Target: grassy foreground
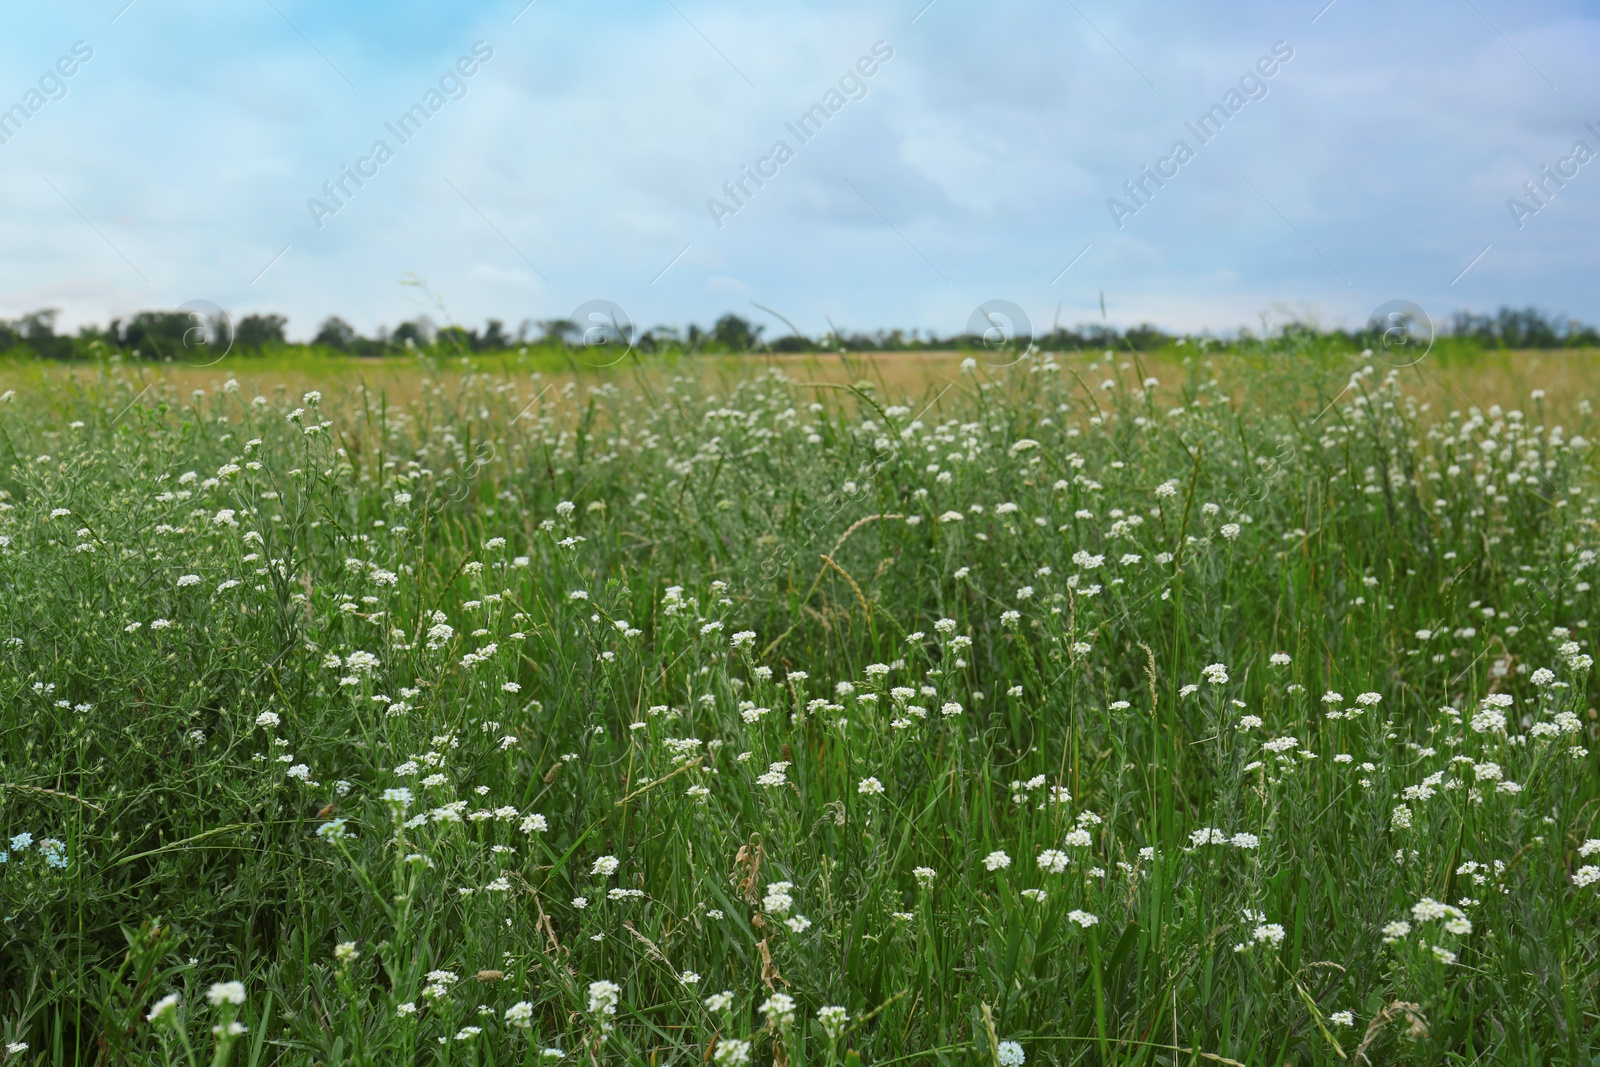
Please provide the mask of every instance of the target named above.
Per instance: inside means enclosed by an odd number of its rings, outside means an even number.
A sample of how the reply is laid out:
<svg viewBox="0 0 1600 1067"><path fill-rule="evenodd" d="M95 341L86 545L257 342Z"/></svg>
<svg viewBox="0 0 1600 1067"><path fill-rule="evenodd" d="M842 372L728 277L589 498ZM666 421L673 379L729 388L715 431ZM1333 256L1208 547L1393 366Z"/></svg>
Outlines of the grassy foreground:
<svg viewBox="0 0 1600 1067"><path fill-rule="evenodd" d="M316 393L151 384L114 369L69 389L24 388L0 406L0 1064L503 1064L1589 1063L1600 1045L1600 748L1591 687L1597 548L1592 412L1572 392L1479 411L1459 388L1436 395L1361 357L1188 359L1152 371L1132 357L1037 356L956 366L940 382L815 383L800 365L718 381L639 371L580 385L511 372L438 375L394 394L345 381Z"/></svg>

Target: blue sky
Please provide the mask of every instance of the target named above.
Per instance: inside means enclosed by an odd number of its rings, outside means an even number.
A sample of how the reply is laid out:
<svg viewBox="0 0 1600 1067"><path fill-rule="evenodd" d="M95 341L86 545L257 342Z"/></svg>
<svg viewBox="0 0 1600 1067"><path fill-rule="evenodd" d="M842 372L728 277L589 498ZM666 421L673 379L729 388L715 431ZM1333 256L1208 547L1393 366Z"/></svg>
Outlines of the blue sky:
<svg viewBox="0 0 1600 1067"><path fill-rule="evenodd" d="M1521 188L1584 142L1600 151L1600 15L1593 4L1509 0L1327 1L1188 5L1097 0L857 0L851 3L671 0L312 4L303 0L97 0L7 9L0 41L0 109L24 106L0 151L0 317L55 306L69 325L204 299L240 314L279 310L299 337L336 312L366 331L426 313L440 323L559 318L589 299L614 300L640 325L706 323L728 309L787 332L751 302L777 309L802 327L961 329L980 301L1006 298L1041 325L1099 321L1102 290L1112 324L1223 331L1298 318L1355 326L1383 301L1410 298L1434 315L1528 304L1600 322L1600 158L1582 165L1539 206ZM1292 52L1205 144L1187 129L1280 42ZM387 129L480 42L491 52L404 144ZM893 54L841 94L824 127L803 144L788 128L877 47ZM777 170L732 213L707 207L746 166ZM377 171L330 213L307 207L347 165ZM1138 205L1122 189L1147 165L1177 172ZM94 52L69 78L45 78L79 41ZM361 164L381 138L393 158ZM1161 164L1181 138L1193 158ZM779 166L769 153L780 139L793 154ZM1510 197L1540 210L1513 218Z"/></svg>

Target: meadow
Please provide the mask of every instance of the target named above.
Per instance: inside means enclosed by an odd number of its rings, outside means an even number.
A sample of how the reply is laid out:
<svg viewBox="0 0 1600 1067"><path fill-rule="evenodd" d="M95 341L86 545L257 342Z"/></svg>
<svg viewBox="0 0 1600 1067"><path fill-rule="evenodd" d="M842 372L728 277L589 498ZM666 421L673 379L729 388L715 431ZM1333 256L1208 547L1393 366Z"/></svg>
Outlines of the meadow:
<svg viewBox="0 0 1600 1067"><path fill-rule="evenodd" d="M1600 746L1591 659L1599 623L1593 354L1480 354L1391 368L1378 353L1262 346L1250 351L979 353L923 358L629 360L608 368L420 357L398 364L0 366L0 1065L768 1064L1591 1064L1600 1048Z"/></svg>

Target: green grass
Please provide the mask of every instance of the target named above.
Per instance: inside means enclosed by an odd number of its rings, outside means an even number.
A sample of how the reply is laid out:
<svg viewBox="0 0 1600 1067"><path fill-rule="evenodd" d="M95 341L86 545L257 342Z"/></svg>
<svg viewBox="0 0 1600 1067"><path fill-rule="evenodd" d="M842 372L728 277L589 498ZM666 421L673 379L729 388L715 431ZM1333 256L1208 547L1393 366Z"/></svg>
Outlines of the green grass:
<svg viewBox="0 0 1600 1067"><path fill-rule="evenodd" d="M1150 393L1136 358L1040 357L962 370L923 389L809 384L772 370L714 382L646 370L556 386L507 365L389 394L344 383L320 399L155 385L115 367L70 389L29 388L0 405L0 834L33 836L0 863L0 1040L0 1064L491 1064L556 1063L1012 1064L1123 1063L1588 1063L1600 1047L1600 889L1573 872L1599 864L1600 785L1591 683L1596 480L1588 403L1561 396L1565 427L1535 399L1517 413L1422 395L1349 356L1264 351L1168 364Z"/></svg>

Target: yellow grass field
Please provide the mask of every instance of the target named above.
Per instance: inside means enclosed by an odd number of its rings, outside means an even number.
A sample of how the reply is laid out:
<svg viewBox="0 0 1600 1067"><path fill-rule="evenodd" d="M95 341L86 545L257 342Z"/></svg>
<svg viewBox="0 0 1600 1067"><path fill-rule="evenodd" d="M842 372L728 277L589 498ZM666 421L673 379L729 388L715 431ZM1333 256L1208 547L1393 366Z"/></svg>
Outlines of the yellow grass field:
<svg viewBox="0 0 1600 1067"><path fill-rule="evenodd" d="M108 376L142 384L139 388L216 389L232 377L247 394L298 396L308 389L339 390L358 386L402 404L418 396L425 382L451 392L465 371L522 379L535 375L558 389L571 380L584 384L694 374L705 382L732 383L766 367L782 367L795 382L859 383L867 380L897 399L933 401L943 389L963 379L962 360L975 357L980 373L994 374L1012 361L996 353L920 352L672 357L634 356L609 367L579 352L566 356L545 352L440 360L307 357L299 360L231 357L211 366L170 363L57 364L44 362L0 363L0 390L43 390L58 396L85 389ZM1600 349L1506 350L1425 358L1412 366L1352 353L1347 363L1308 362L1303 374L1331 386L1330 403L1346 373L1371 363L1380 373L1397 366L1402 389L1435 411L1526 406L1535 390L1544 390L1544 405L1557 412L1600 392ZM1118 353L1118 364L1157 377L1172 400L1186 373L1180 349L1149 353ZM1261 364L1293 377L1301 373L1287 356L1259 357L1214 352L1199 356L1217 377L1245 383L1250 377L1228 373ZM1095 354L1060 356L1069 373Z"/></svg>

